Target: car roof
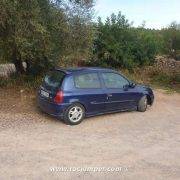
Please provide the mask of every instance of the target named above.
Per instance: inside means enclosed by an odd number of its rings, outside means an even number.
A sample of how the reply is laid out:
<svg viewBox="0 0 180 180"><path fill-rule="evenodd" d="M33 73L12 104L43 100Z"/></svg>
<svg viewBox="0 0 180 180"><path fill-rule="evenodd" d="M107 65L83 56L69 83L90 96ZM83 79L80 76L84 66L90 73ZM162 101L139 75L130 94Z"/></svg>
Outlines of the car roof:
<svg viewBox="0 0 180 180"><path fill-rule="evenodd" d="M96 67L75 67L71 68L55 68L55 70L63 71L64 73L69 74L83 72L100 72L98 71L105 72L115 72L114 70L106 68Z"/></svg>

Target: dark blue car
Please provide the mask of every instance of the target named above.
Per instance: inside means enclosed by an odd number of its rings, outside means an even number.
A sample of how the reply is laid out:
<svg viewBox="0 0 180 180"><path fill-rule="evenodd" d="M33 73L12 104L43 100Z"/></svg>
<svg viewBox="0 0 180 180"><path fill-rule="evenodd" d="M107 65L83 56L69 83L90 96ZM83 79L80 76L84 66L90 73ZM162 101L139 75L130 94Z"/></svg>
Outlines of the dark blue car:
<svg viewBox="0 0 180 180"><path fill-rule="evenodd" d="M119 73L115 71L110 69L100 68L76 68L62 69L58 68L49 72L49 73L45 78L43 83L39 90L38 95L38 103L41 109L45 112L49 114L63 119L65 123L72 125L78 124L86 117L108 113L115 112L123 111L136 110L143 112L147 110L147 105L153 105L154 97L152 89L146 86L142 85L138 85L129 81L126 77Z"/></svg>

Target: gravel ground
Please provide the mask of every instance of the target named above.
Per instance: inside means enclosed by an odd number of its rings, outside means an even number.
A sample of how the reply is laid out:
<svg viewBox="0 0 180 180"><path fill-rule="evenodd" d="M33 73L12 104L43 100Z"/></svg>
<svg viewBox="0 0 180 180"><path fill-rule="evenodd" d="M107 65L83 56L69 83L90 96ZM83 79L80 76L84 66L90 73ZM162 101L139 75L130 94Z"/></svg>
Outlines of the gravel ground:
<svg viewBox="0 0 180 180"><path fill-rule="evenodd" d="M148 180L156 179L160 180L169 179L180 179L180 94L167 94L160 90L155 90L155 104L144 113L136 112L126 112L100 116L86 119L79 126L67 126L60 121L40 112L36 107L35 96L27 92L12 90L0 91L0 178L5 180L10 179L80 179L139 179L150 179ZM84 172L74 170L79 167L81 168L90 167L121 167L121 171L110 171L109 169L99 172L88 171ZM69 172L52 171L50 167L73 167L73 171Z"/></svg>

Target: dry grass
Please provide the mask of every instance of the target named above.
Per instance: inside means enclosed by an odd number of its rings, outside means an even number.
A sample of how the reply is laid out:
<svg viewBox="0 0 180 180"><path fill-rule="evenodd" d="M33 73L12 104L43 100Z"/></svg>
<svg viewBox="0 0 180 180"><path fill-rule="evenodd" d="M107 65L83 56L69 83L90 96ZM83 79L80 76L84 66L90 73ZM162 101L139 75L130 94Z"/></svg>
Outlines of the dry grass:
<svg viewBox="0 0 180 180"><path fill-rule="evenodd" d="M141 68L137 68L132 71L130 71L126 69L121 69L120 72L125 75L130 79L138 83L146 84L154 87L166 89L172 92L173 91L180 92L180 73L176 73L176 74L163 71L161 71L157 68L153 66L146 66L148 67ZM3 88L14 88L23 89L28 91L32 91L37 89L40 85L42 82L43 75L41 76L36 77L30 76L25 76L27 75L21 76L14 75L9 78L0 78L0 87Z"/></svg>
<svg viewBox="0 0 180 180"><path fill-rule="evenodd" d="M35 77L31 76L24 75L20 76L16 75L13 75L9 78L2 78L1 76L0 81L0 88L7 88L11 89L12 88L19 89L23 89L27 91L33 91L37 89L40 85L42 82L42 76Z"/></svg>
<svg viewBox="0 0 180 180"><path fill-rule="evenodd" d="M162 88L167 90L170 91L180 92L180 73L173 73L162 71L161 71L157 68L153 66L149 66L147 67L141 68L137 68L130 72L130 71L122 69L120 71L127 76L127 77L136 82L145 84L150 85L157 88Z"/></svg>

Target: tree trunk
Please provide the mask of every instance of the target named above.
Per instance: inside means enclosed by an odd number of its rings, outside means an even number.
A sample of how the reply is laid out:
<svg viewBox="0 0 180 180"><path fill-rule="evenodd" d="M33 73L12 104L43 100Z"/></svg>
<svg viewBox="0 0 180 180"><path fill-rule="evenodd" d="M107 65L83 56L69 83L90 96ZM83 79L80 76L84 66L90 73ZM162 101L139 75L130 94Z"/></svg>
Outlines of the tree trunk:
<svg viewBox="0 0 180 180"><path fill-rule="evenodd" d="M21 57L18 53L17 49L15 47L13 51L12 58L13 62L16 68L17 73L24 74L25 72L22 62Z"/></svg>
<svg viewBox="0 0 180 180"><path fill-rule="evenodd" d="M26 74L30 74L30 64L28 60L25 60L26 64Z"/></svg>

